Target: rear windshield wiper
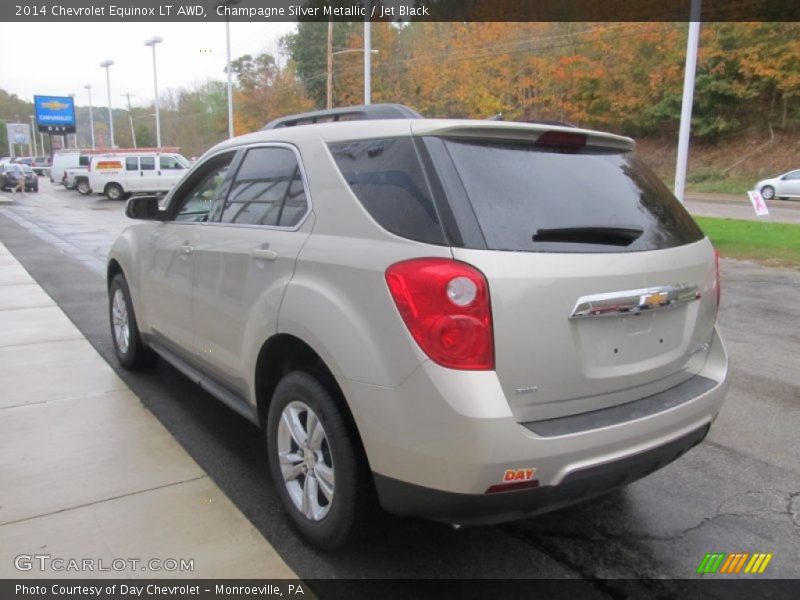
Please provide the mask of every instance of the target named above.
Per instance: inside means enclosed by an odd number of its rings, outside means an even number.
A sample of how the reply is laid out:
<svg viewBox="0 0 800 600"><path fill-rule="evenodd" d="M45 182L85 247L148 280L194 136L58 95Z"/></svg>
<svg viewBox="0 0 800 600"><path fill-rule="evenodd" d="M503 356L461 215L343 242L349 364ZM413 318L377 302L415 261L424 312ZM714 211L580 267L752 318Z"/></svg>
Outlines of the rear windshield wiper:
<svg viewBox="0 0 800 600"><path fill-rule="evenodd" d="M538 229L533 236L533 242L556 242L586 244L605 245L628 246L641 236L644 230L637 227L607 227L587 226L585 227L573 227Z"/></svg>

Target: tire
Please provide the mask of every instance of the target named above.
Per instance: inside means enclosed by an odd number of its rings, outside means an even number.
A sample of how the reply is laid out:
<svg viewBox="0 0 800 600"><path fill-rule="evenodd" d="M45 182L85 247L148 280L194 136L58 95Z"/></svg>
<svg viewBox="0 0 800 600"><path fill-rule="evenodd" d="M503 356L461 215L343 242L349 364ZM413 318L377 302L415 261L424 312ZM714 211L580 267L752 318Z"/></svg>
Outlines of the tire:
<svg viewBox="0 0 800 600"><path fill-rule="evenodd" d="M125 196L123 188L119 184L113 183L109 183L106 187L104 192L108 200L116 201L117 200L123 200Z"/></svg>
<svg viewBox="0 0 800 600"><path fill-rule="evenodd" d="M311 544L321 549L330 550L344 545L360 531L369 507L368 491L370 487L369 476L365 462L361 457L360 448L335 401L330 384L326 385L323 378L305 371L291 371L283 377L276 388L270 405L267 423L267 443L270 469L274 483L285 509L298 532ZM306 445L309 419L312 414L317 418L315 444ZM290 456L296 459L281 466L280 455ZM305 491L311 492L310 499L304 506ZM295 423L295 434L290 431L289 422Z"/></svg>
<svg viewBox="0 0 800 600"><path fill-rule="evenodd" d="M156 360L156 354L144 345L140 336L128 286L125 278L122 274L118 274L113 278L109 288L109 316L111 332L115 353L122 366L130 370L140 370L152 366Z"/></svg>
<svg viewBox="0 0 800 600"><path fill-rule="evenodd" d="M76 188L79 193L83 195L89 195L92 191L89 185L88 181L82 179L77 183Z"/></svg>
<svg viewBox="0 0 800 600"><path fill-rule="evenodd" d="M775 190L773 186L768 185L763 187L762 187L760 191L761 195L764 200L772 200L775 196Z"/></svg>

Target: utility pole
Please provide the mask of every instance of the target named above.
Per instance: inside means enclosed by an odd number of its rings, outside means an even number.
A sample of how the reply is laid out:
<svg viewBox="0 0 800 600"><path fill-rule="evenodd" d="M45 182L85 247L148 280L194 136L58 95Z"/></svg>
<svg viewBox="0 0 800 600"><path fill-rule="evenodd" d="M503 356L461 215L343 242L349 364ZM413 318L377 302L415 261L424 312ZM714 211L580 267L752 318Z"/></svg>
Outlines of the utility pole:
<svg viewBox="0 0 800 600"><path fill-rule="evenodd" d="M137 146L135 135L132 114L131 104L130 97L136 95L129 92L121 95L127 99L127 105L129 113L129 120L133 146L136 150Z"/></svg>
<svg viewBox="0 0 800 600"><path fill-rule="evenodd" d="M680 202L684 202L684 194L687 169L693 102L701 13L701 0L691 0L690 17L685 67L685 72L682 105L674 189L674 193Z"/></svg>
<svg viewBox="0 0 800 600"><path fill-rule="evenodd" d="M333 89L333 22L331 17L328 22L327 37L327 95L326 107L329 111L333 106L333 96L332 98Z"/></svg>

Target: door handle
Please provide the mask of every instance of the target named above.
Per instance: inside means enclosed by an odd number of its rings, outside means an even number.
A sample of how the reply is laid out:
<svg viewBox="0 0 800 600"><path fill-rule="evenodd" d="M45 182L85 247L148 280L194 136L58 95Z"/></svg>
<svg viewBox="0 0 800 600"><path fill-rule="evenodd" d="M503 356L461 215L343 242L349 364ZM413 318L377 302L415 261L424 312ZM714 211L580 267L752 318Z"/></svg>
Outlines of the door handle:
<svg viewBox="0 0 800 600"><path fill-rule="evenodd" d="M261 260L272 261L277 260L278 254L275 250L262 249L258 249L258 248L251 251L250 256L255 260Z"/></svg>
<svg viewBox="0 0 800 600"><path fill-rule="evenodd" d="M195 249L194 247L188 244L183 244L178 247L178 248L182 254L184 254L188 255L193 253Z"/></svg>

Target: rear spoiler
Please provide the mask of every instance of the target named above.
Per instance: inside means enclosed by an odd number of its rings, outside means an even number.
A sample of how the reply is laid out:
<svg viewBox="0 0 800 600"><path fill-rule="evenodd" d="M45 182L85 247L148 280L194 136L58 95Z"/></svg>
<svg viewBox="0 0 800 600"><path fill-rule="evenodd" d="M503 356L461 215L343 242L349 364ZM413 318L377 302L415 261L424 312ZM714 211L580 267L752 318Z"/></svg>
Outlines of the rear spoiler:
<svg viewBox="0 0 800 600"><path fill-rule="evenodd" d="M414 135L421 136L425 135L460 138L503 140L536 143L548 146L605 148L628 151L635 149L634 139L623 136L578 128L567 125L555 125L540 123L529 123L505 121L476 121L436 119L412 121L411 128Z"/></svg>

